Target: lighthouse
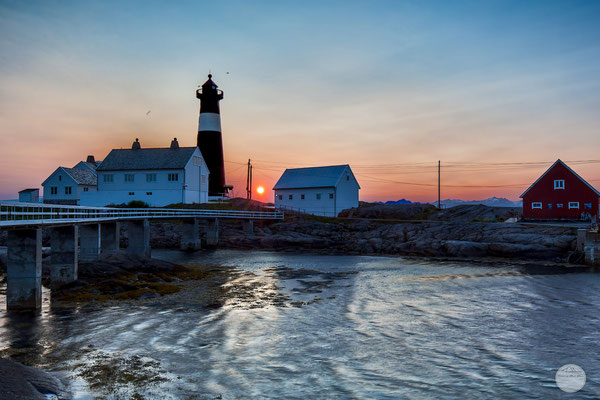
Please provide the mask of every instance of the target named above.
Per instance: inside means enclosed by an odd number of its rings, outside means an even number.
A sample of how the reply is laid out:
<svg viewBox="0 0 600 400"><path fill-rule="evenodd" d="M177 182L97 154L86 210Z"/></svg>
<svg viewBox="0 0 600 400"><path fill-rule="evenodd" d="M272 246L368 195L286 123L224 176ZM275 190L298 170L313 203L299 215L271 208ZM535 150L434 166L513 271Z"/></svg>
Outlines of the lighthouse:
<svg viewBox="0 0 600 400"><path fill-rule="evenodd" d="M196 96L200 101L200 109L198 129L197 144L202 154L210 173L209 178L208 196L224 196L230 187L225 184L225 175L221 127L219 101L223 99L223 93L212 80L212 75L208 74L208 80L196 92Z"/></svg>

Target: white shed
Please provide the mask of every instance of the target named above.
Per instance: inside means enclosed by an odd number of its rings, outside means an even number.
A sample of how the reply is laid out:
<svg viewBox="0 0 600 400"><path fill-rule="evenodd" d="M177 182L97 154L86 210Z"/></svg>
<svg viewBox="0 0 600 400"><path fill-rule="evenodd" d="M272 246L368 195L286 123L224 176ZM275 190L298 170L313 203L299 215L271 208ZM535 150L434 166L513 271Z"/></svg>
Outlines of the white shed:
<svg viewBox="0 0 600 400"><path fill-rule="evenodd" d="M26 189L19 191L19 202L26 202L35 203L39 202L39 189L37 188L28 188L30 189Z"/></svg>
<svg viewBox="0 0 600 400"><path fill-rule="evenodd" d="M343 210L358 206L360 187L349 165L329 166L286 169L274 187L275 207L317 215L335 217Z"/></svg>

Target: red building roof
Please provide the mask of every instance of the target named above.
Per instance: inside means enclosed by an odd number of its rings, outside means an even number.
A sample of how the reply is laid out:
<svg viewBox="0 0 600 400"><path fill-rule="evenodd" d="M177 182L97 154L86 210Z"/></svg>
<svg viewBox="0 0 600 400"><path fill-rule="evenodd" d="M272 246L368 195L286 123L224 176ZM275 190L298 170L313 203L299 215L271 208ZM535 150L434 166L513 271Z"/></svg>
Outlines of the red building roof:
<svg viewBox="0 0 600 400"><path fill-rule="evenodd" d="M527 192L528 192L558 164L560 163L561 164L565 167L575 176L580 180L587 186L592 190L599 196L600 196L600 192L597 190L586 181L561 160L559 159L538 178L524 193L520 195L520 198L523 198Z"/></svg>

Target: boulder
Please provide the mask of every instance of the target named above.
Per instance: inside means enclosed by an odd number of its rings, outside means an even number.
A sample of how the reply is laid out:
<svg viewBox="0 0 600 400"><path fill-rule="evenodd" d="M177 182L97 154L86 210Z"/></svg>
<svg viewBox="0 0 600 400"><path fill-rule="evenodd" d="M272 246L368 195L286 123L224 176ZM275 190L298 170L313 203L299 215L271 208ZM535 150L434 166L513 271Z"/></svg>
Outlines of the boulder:
<svg viewBox="0 0 600 400"><path fill-rule="evenodd" d="M64 384L56 377L42 370L24 365L7 358L0 358L0 399L25 400L47 400L50 398L61 400L73 399L71 395Z"/></svg>

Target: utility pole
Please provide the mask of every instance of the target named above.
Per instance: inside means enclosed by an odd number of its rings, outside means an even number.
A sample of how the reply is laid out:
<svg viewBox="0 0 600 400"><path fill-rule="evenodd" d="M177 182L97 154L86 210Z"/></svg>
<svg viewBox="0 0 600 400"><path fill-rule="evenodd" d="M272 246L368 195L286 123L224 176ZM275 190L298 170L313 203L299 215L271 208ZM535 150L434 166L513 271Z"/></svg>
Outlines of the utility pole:
<svg viewBox="0 0 600 400"><path fill-rule="evenodd" d="M442 161L438 160L438 209L441 209L441 162Z"/></svg>
<svg viewBox="0 0 600 400"><path fill-rule="evenodd" d="M250 158L248 161L247 172L247 182L246 189L247 199L251 201L252 193L252 166Z"/></svg>

